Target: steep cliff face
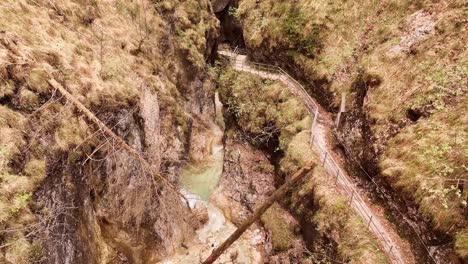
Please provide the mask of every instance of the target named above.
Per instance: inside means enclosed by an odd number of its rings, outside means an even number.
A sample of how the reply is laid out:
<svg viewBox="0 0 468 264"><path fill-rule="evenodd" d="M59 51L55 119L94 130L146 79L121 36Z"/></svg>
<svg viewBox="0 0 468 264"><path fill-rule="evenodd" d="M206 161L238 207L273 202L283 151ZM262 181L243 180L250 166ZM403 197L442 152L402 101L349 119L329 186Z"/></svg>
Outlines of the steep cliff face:
<svg viewBox="0 0 468 264"><path fill-rule="evenodd" d="M228 130L227 134L224 172L219 187L224 195L219 195L220 200L228 201L233 206L225 210L234 220L240 222L248 216L256 204L260 204L269 191L283 184L286 178L312 160L320 164L321 160L309 147L311 119L303 103L288 90L282 82L263 79L256 75L248 73L240 73L231 68L226 68L220 75L219 89L221 100L225 106L225 117ZM348 205L347 199L338 192L324 170L318 167L309 174L285 197L266 212L261 219L264 226L271 236L270 262L275 263L312 263L329 260L327 256L333 255L335 260L354 263L387 263L388 259L379 248L377 241L368 231L366 226Z"/></svg>
<svg viewBox="0 0 468 264"><path fill-rule="evenodd" d="M308 85L309 92L331 111L337 113L342 91L347 95L347 110L337 132L343 142L341 146L350 162L349 170L357 175L368 174L386 188L386 194L377 194L385 199L392 197L400 203L399 209L389 209L389 214L398 219L402 217L396 210L403 211L407 224L401 229L410 229L416 225L428 245L452 247L450 237L454 238L458 256L466 259L467 192L464 147L466 143L466 116L459 110L466 106L467 69L466 58L466 3L461 1L348 1L344 3L333 1L263 1L242 0L234 1L231 20L237 20L242 24L244 41L251 57L257 60L277 63ZM415 237L412 231L406 234L410 237ZM440 256L445 259L452 258L448 255ZM407 207L404 200L409 202Z"/></svg>
<svg viewBox="0 0 468 264"><path fill-rule="evenodd" d="M190 215L179 197L149 172L142 170L140 162L125 151L112 139L107 136L47 83L48 79L55 79L111 129L144 157L158 173L175 183L182 163L191 151L192 126L197 126L198 121L213 122L215 114L213 84L205 72L205 62L210 56L217 36L218 24L208 1L132 1L128 0L96 1L81 0L71 1L7 1L0 2L0 139L0 262L13 263L154 263L181 245L193 232Z"/></svg>

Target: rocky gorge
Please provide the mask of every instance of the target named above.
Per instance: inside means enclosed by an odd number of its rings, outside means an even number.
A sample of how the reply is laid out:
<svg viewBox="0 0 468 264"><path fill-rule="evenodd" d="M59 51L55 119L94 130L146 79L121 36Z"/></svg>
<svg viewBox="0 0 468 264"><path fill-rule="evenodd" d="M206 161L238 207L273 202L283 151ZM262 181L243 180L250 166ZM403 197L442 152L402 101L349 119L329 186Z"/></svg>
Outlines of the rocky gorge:
<svg viewBox="0 0 468 264"><path fill-rule="evenodd" d="M332 1L174 0L33 0L4 0L0 7L0 263L200 263L241 224L293 174L308 162L325 163L309 145L313 119L303 101L290 91L285 83L256 74L236 71L232 64L219 50L237 50L253 61L281 67L294 77L334 120L337 115L342 94L346 94L346 109L338 128L325 137L339 161L374 211L403 242L399 246L409 263L465 263L467 255L465 141L466 117L463 113L466 97L466 51L462 44L467 35L463 1L363 1L346 1L340 4ZM215 263L395 263L382 246L382 240L370 232L369 225L352 210L350 199L342 194L323 167L318 166L273 205ZM62 86L115 136L110 135L51 84L52 80Z"/></svg>

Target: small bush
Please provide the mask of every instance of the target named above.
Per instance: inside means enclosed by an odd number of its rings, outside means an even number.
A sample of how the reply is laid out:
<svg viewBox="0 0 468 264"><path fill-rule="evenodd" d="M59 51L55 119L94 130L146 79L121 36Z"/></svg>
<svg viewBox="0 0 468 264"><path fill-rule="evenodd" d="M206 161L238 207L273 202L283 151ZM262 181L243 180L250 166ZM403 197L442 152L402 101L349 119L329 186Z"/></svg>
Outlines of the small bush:
<svg viewBox="0 0 468 264"><path fill-rule="evenodd" d="M16 196L13 202L13 206L11 207L10 212L14 215L16 215L22 209L26 207L27 207L29 199L31 198L32 194L33 193L22 193L24 194L16 195Z"/></svg>
<svg viewBox="0 0 468 264"><path fill-rule="evenodd" d="M0 175L0 189L3 196L11 199L15 197L17 194L22 193L26 193L30 192L33 188L32 189L31 181L26 177L13 174L5 173L1 174Z"/></svg>
<svg viewBox="0 0 468 264"><path fill-rule="evenodd" d="M80 118L74 117L69 113L62 116L59 127L55 133L55 139L56 145L60 150L67 151L73 147L77 146L83 142L86 136L87 132L87 125L85 121Z"/></svg>
<svg viewBox="0 0 468 264"><path fill-rule="evenodd" d="M32 182L36 185L40 183L46 176L47 169L46 166L46 162L42 160L34 159L26 163L24 170L24 174L29 177L31 178Z"/></svg>
<svg viewBox="0 0 468 264"><path fill-rule="evenodd" d="M465 229L457 234L456 238L455 247L457 251L457 252L462 258L467 259L468 259L468 228L465 228Z"/></svg>
<svg viewBox="0 0 468 264"><path fill-rule="evenodd" d="M4 82L0 82L0 99L4 98L4 97L13 95L14 91L14 86L12 82L6 81L2 81Z"/></svg>
<svg viewBox="0 0 468 264"><path fill-rule="evenodd" d="M5 257L6 260L10 263L25 264L30 263L29 257L29 253L31 248L31 244L28 242L26 238L19 238L15 237L10 240L7 242L16 241L11 246L6 248Z"/></svg>
<svg viewBox="0 0 468 264"><path fill-rule="evenodd" d="M30 111L36 109L39 105L39 98L36 94L31 91L27 89L21 89L20 93L19 94L19 104L20 108Z"/></svg>
<svg viewBox="0 0 468 264"><path fill-rule="evenodd" d="M48 73L43 69L39 68L33 68L29 74L26 81L28 84L30 89L35 92L42 93L46 93L50 90L49 86L48 81L50 77Z"/></svg>
<svg viewBox="0 0 468 264"><path fill-rule="evenodd" d="M291 248L295 245L295 240L294 227L289 224L284 217L285 211L276 203L271 207L262 215L261 219L267 229L271 234L272 238L272 242L274 250L279 251L285 251Z"/></svg>

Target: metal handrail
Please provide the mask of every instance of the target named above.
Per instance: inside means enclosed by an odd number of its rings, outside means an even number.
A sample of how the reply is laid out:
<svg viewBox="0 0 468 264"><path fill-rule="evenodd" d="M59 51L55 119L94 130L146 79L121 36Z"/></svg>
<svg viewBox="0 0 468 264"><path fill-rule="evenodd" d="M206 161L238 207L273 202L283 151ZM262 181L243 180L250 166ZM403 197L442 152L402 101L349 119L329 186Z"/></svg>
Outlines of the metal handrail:
<svg viewBox="0 0 468 264"><path fill-rule="evenodd" d="M364 202L354 186L344 174L341 168L330 153L319 144L316 141L314 145L314 135L309 144L319 152L319 158L322 159L320 153L324 157L323 166L328 175L336 178L335 185L341 189L350 199L350 204L367 223L368 228L382 244L389 257L397 263L403 263L395 254L393 251L393 245L389 239L382 235L379 228L376 223L378 220L373 218L373 215L368 213L366 209L362 206L367 203ZM239 65L239 62L242 70L248 68L278 75L279 80L285 83L287 87L291 88L292 85L296 91L292 91L296 96L299 91L299 96L304 99L304 102L310 114L318 117L319 107L307 92L302 84L301 84L280 67L261 63L241 61L237 61L237 48L233 54L232 64ZM330 171L336 171L335 175L331 175ZM312 136L314 133L313 128L311 130ZM328 167L332 169L327 169L327 161L328 163ZM354 198L357 202L353 203Z"/></svg>

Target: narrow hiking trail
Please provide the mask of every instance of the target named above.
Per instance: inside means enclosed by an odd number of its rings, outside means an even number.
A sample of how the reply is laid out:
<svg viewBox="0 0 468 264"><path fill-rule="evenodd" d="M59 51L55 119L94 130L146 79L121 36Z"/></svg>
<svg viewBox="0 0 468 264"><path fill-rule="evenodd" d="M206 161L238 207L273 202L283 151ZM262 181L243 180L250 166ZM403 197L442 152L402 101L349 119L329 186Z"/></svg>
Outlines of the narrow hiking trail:
<svg viewBox="0 0 468 264"><path fill-rule="evenodd" d="M266 79L277 80L283 82L295 96L299 97L303 101L314 120L311 130L311 140L310 144L321 160L321 164L332 178L338 191L349 199L351 207L363 220L367 225L370 231L380 243L382 248L387 254L392 263L415 263L414 257L407 242L400 238L390 222L384 216L381 210L371 203L368 197L366 190L359 187L353 183L353 179L347 174L337 155L332 148L329 139L331 139L333 123L331 115L312 98L297 81L280 68L269 65L249 62L247 56L238 54L234 52L224 50L217 53L230 59L234 70L252 73Z"/></svg>

